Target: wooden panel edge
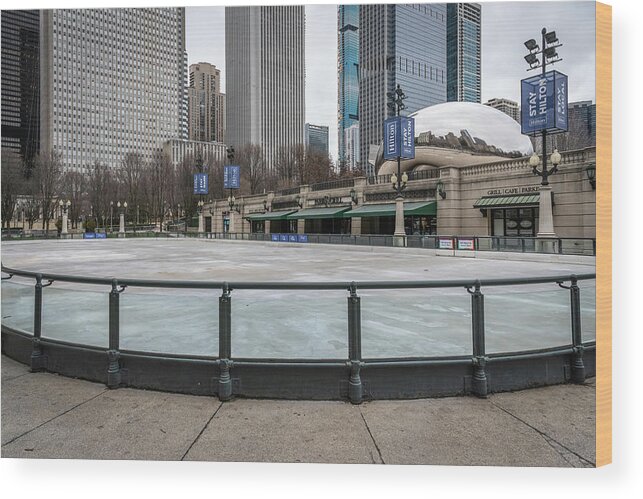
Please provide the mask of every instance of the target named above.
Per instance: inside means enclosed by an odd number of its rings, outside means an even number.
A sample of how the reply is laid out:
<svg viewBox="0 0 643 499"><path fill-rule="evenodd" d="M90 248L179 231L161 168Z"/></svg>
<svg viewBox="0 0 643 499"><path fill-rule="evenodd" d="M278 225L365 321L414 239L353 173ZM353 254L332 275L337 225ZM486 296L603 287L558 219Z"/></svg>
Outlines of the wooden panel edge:
<svg viewBox="0 0 643 499"><path fill-rule="evenodd" d="M596 327L597 350L596 357L596 466L602 466L612 462L612 200L611 196L612 190L612 7L606 4L596 3L596 161L596 228L597 246Z"/></svg>

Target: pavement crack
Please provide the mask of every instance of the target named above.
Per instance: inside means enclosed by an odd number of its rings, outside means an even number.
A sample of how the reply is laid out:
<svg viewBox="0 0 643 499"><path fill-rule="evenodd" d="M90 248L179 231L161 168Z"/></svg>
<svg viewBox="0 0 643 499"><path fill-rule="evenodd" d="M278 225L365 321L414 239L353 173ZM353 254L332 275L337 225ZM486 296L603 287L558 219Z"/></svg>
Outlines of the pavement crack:
<svg viewBox="0 0 643 499"><path fill-rule="evenodd" d="M386 464L384 460L383 459L381 451L372 433L363 413L362 414L361 408L358 407L359 412L362 419L363 420L368 433L377 451L379 457L380 463L381 464ZM373 458L373 464L377 464Z"/></svg>
<svg viewBox="0 0 643 499"><path fill-rule="evenodd" d="M8 441L2 444L2 448L14 442L24 436L59 418L79 407L93 400L102 395L110 390L107 389L102 390L102 391L86 400L81 402L57 415L32 428L28 430Z"/></svg>
<svg viewBox="0 0 643 499"><path fill-rule="evenodd" d="M561 450L561 448L570 454L575 455L584 467L590 466L595 467L595 463L589 460L542 431L508 410L489 399L487 400L494 406L538 433L567 463L574 467L578 467L572 462L565 455Z"/></svg>
<svg viewBox="0 0 643 499"><path fill-rule="evenodd" d="M219 402L219 405L212 415L189 446L179 461L184 461L187 455L198 440L207 428L218 412L223 405L223 402Z"/></svg>

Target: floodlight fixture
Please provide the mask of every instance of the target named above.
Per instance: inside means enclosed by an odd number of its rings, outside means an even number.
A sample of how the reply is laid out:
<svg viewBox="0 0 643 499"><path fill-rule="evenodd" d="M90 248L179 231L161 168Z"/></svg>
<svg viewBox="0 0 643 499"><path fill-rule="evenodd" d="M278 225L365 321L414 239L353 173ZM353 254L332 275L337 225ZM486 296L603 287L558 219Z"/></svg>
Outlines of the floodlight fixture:
<svg viewBox="0 0 643 499"><path fill-rule="evenodd" d="M539 46L535 39L531 39L524 42L524 44L529 51L532 52L539 50Z"/></svg>
<svg viewBox="0 0 643 499"><path fill-rule="evenodd" d="M545 41L548 45L553 44L558 42L558 39L555 31L550 31L552 32L545 33L544 37Z"/></svg>
<svg viewBox="0 0 643 499"><path fill-rule="evenodd" d="M556 52L556 47L549 47L544 50L544 54L547 59L553 59L558 57L557 50Z"/></svg>
<svg viewBox="0 0 643 499"><path fill-rule="evenodd" d="M535 54L531 53L528 53L524 58L528 64L532 65L532 66L538 63L539 62L537 57Z"/></svg>

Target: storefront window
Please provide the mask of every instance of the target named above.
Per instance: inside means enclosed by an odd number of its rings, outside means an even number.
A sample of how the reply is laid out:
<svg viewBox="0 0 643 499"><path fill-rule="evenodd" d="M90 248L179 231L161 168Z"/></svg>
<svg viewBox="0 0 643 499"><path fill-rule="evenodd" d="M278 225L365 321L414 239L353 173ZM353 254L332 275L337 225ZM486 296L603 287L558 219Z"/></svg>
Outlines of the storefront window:
<svg viewBox="0 0 643 499"><path fill-rule="evenodd" d="M495 209L491 210L491 227L492 235L497 236L535 237L538 225L538 208L532 207L527 208L509 208Z"/></svg>

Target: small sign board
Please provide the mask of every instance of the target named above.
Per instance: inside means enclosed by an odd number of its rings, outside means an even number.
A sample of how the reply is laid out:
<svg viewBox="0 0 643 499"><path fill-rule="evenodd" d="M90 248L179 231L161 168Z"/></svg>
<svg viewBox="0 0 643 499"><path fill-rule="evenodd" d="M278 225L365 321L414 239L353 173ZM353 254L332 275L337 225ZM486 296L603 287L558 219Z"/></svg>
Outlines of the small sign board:
<svg viewBox="0 0 643 499"><path fill-rule="evenodd" d="M385 120L383 133L384 141L384 160L396 159L400 154L400 121L398 117L395 117Z"/></svg>
<svg viewBox="0 0 643 499"><path fill-rule="evenodd" d="M224 189L240 189L240 166L236 165L224 165Z"/></svg>
<svg viewBox="0 0 643 499"><path fill-rule="evenodd" d="M549 133L560 133L568 130L568 80L566 75L557 71L549 71L543 75L539 75L521 80L521 133L529 135L545 130Z"/></svg>
<svg viewBox="0 0 643 499"><path fill-rule="evenodd" d="M298 242L298 238L296 234L290 234L289 237L289 242Z"/></svg>
<svg viewBox="0 0 643 499"><path fill-rule="evenodd" d="M460 250L475 250L475 239L473 238L458 238L457 241L457 249Z"/></svg>
<svg viewBox="0 0 643 499"><path fill-rule="evenodd" d="M279 235L280 234L271 234L271 240L274 241L278 242L280 240Z"/></svg>
<svg viewBox="0 0 643 499"><path fill-rule="evenodd" d="M194 176L194 186L193 193L200 195L204 194L207 195L208 193L208 173L195 173Z"/></svg>
<svg viewBox="0 0 643 499"><path fill-rule="evenodd" d="M415 159L415 127L414 118L403 117L400 118L401 124L401 157L405 159Z"/></svg>
<svg viewBox="0 0 643 499"><path fill-rule="evenodd" d="M450 250L454 249L453 239L451 238L439 238L438 248L441 249L450 249Z"/></svg>
<svg viewBox="0 0 643 499"><path fill-rule="evenodd" d="M280 234L279 237L281 242L288 242L288 234Z"/></svg>
<svg viewBox="0 0 643 499"><path fill-rule="evenodd" d="M96 233L92 232L86 232L84 233L83 234L83 239L95 239L96 237Z"/></svg>
<svg viewBox="0 0 643 499"><path fill-rule="evenodd" d="M306 235L298 235L298 242L303 243L307 243L308 241L308 236Z"/></svg>

